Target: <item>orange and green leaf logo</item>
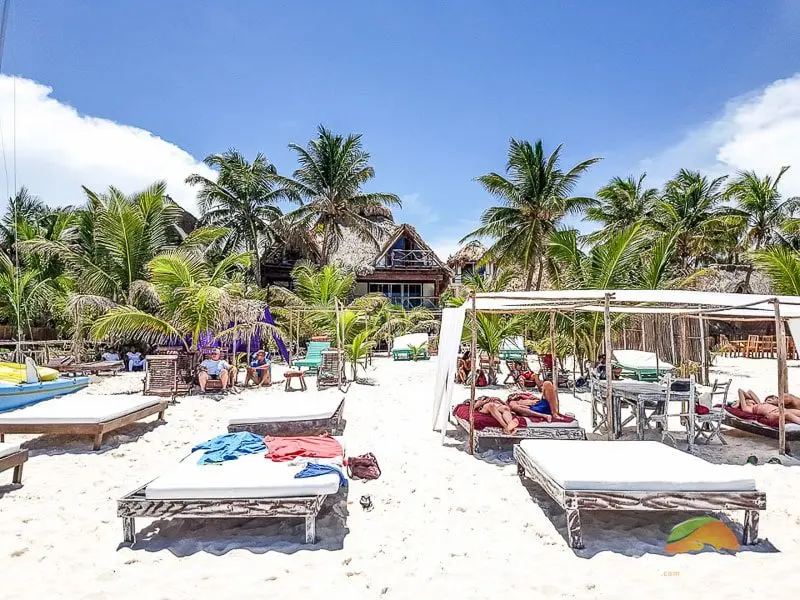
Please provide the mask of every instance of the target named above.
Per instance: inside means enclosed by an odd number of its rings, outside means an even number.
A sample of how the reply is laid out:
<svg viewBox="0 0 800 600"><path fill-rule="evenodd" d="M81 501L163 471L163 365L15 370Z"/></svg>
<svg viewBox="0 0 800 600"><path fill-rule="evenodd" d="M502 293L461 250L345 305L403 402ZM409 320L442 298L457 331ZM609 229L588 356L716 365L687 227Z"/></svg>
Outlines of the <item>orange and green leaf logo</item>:
<svg viewBox="0 0 800 600"><path fill-rule="evenodd" d="M703 550L707 544L718 551L722 550L739 551L741 547L736 536L729 527L716 518L704 516L690 519L677 525L672 529L665 546L665 551L672 554L681 553L698 552Z"/></svg>

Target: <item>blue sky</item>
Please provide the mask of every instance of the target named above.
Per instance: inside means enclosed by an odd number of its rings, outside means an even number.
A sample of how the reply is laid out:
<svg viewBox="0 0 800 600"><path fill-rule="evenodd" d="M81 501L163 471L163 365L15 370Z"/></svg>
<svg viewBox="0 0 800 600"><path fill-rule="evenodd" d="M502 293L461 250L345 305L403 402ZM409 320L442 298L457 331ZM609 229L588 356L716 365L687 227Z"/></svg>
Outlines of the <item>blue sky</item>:
<svg viewBox="0 0 800 600"><path fill-rule="evenodd" d="M773 107L766 119L775 135L800 122L800 107L791 100L800 89L800 78L778 85L800 71L800 3L788 0L705 2L678 0L670 2L611 1L512 2L508 1L298 2L152 0L75 3L52 0L15 1L2 71L51 88L40 88L19 78L15 88L5 79L0 94L4 141L9 149L10 102L17 101L18 183L29 185L49 203L78 202L79 184L132 186L159 177L179 180L194 161L167 144L150 153L141 133L124 127L117 138L112 123L146 130L197 159L233 146L251 157L261 150L285 173L295 168L289 142L306 143L320 122L340 132L361 132L377 173L372 189L395 192L408 200L398 218L412 223L443 254L476 223L490 199L472 178L503 167L509 138L543 139L548 150L563 142L565 164L596 155L605 158L583 181L579 192L589 195L612 176L649 171L655 184L680 166L736 169L796 163L800 175L800 145L785 139L764 162L762 140L740 149L741 129ZM46 112L70 105L80 114L34 113L34 104ZM87 116L112 121L99 124Z"/></svg>

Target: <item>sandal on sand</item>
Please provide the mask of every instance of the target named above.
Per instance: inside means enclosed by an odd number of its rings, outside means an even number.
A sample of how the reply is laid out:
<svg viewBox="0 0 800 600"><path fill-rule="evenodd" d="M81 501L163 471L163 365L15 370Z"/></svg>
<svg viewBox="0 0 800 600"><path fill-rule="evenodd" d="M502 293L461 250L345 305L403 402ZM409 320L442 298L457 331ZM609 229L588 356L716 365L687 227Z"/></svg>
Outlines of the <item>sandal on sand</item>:
<svg viewBox="0 0 800 600"><path fill-rule="evenodd" d="M758 463L758 459L756 456L752 455L747 458L746 463L747 464L753 465L757 465Z"/></svg>
<svg viewBox="0 0 800 600"><path fill-rule="evenodd" d="M365 511L370 511L374 508L373 504L369 495L365 495L360 498L360 504Z"/></svg>
<svg viewBox="0 0 800 600"><path fill-rule="evenodd" d="M768 460L768 464L777 464L781 465L782 463L780 459L776 457L773 457Z"/></svg>

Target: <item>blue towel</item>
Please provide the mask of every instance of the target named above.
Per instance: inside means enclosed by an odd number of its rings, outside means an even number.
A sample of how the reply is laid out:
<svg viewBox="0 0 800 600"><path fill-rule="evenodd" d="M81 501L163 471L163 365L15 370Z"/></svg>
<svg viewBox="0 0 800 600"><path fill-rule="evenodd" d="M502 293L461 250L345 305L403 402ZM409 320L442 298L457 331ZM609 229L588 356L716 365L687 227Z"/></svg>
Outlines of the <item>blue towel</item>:
<svg viewBox="0 0 800 600"><path fill-rule="evenodd" d="M302 478L313 477L332 473L336 473L339 477L340 486L347 487L347 480L340 469L335 466L327 464L309 463L303 469L295 475L295 478Z"/></svg>
<svg viewBox="0 0 800 600"><path fill-rule="evenodd" d="M197 463L201 465L219 463L230 460L234 460L241 456L266 451L266 446L263 437L247 432L241 432L221 435L207 441L192 448L192 452L199 450L207 450Z"/></svg>

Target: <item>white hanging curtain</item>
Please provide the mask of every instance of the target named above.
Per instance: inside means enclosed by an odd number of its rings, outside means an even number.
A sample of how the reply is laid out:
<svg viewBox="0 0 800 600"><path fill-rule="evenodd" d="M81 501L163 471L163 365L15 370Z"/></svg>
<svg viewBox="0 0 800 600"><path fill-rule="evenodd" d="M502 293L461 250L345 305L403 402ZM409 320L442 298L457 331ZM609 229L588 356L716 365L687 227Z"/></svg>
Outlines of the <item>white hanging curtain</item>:
<svg viewBox="0 0 800 600"><path fill-rule="evenodd" d="M460 307L443 309L439 340L437 372L434 390L433 412L432 417L434 430L444 433L447 427L447 415L451 405L456 373L458 355L465 318L466 305Z"/></svg>

